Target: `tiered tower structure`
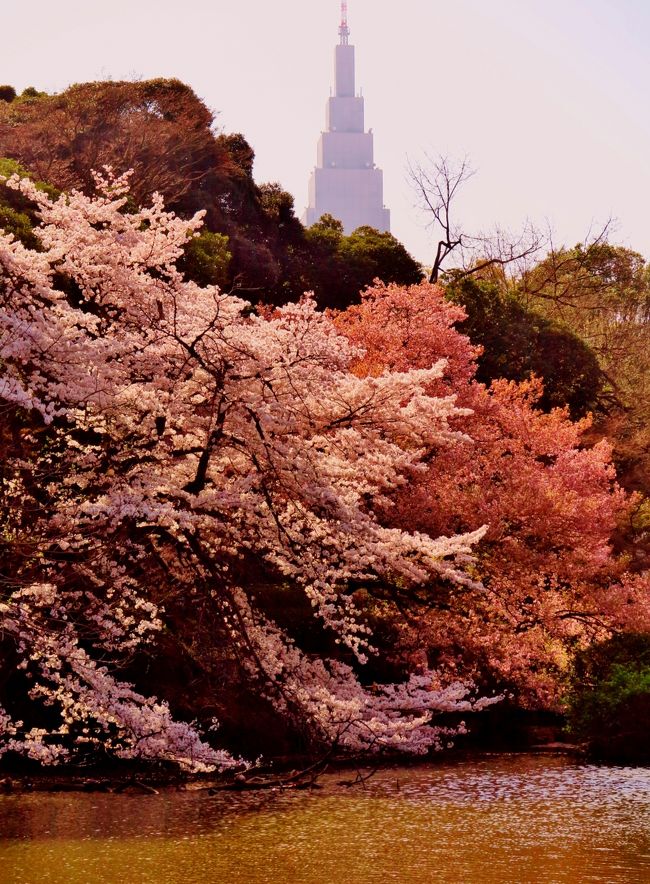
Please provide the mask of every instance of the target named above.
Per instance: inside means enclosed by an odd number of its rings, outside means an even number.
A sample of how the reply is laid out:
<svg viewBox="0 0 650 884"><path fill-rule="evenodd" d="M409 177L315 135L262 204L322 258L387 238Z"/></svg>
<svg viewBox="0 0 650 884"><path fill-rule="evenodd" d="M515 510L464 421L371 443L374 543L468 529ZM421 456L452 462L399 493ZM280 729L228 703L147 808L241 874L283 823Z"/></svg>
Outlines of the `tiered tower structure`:
<svg viewBox="0 0 650 884"><path fill-rule="evenodd" d="M390 211L383 206L383 172L374 165L373 131L365 131L364 97L355 94L355 47L349 43L350 32L347 16L347 3L343 1L341 9L340 40L335 52L335 94L329 98L326 109L326 131L322 132L318 143L317 162L309 183L309 204L303 217L304 222L308 227L325 214L330 214L341 221L347 235L364 224L383 232L390 230Z"/></svg>

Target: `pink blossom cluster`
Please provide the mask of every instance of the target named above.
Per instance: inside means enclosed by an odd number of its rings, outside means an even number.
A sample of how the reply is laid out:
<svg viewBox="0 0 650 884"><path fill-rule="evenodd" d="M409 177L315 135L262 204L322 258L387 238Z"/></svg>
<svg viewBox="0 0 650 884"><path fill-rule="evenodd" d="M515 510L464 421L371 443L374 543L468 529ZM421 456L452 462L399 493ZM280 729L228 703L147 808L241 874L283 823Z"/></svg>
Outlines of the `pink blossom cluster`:
<svg viewBox="0 0 650 884"><path fill-rule="evenodd" d="M186 768L224 767L236 763L230 755L209 745L194 725L173 720L168 703L141 693L119 675L167 629L166 602L195 597L210 608L232 655L282 714L301 716L314 733L347 748L390 746L421 752L449 735L430 723L436 711L477 709L464 684L436 688L431 672L371 692L361 685L351 665L301 653L287 633L256 608L260 576L293 585L305 594L322 629L361 664L371 649L369 631L348 587L394 581L407 590L436 580L474 588L471 550L487 529L482 525L437 536L419 529L408 532L379 517L416 476L424 477L431 451L452 449L468 439L455 425L470 412L451 393L435 391L448 363L437 359L418 367L359 376L351 368L363 355L309 299L257 316L243 299L186 281L174 266L185 244L201 227L200 215L186 221L167 212L157 196L150 207L132 213L127 206L127 177L114 178L108 169L92 198L74 191L53 201L26 179L6 182L39 206L41 251L29 250L8 235L0 234L0 410L9 452L1 478L5 501L3 515L14 553L9 593L0 610L0 626L30 687L15 708L39 704L52 712L52 727L32 729L3 712L4 746L50 763L95 747L119 757L171 760Z"/></svg>

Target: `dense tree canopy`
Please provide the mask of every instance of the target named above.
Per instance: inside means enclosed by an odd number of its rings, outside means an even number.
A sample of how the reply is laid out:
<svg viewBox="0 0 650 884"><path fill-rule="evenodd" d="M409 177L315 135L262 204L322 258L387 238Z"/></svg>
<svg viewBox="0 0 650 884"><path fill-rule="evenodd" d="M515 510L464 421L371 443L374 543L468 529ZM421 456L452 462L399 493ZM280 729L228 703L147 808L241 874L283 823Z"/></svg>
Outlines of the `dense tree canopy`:
<svg viewBox="0 0 650 884"><path fill-rule="evenodd" d="M422 270L405 249L390 233L381 233L370 227L361 227L348 236L344 235L342 223L326 214L307 230L306 236L311 248L312 270L308 277L309 289L313 291L318 304L322 307L341 309L358 301L362 290L376 279L408 285L422 280Z"/></svg>
<svg viewBox="0 0 650 884"><path fill-rule="evenodd" d="M0 752L17 751L44 762L108 752L118 757L167 760L192 769L234 764L227 752L212 747L194 726L175 719L167 701L165 648L174 647L174 668L188 659L210 692L183 698L206 727L216 715L227 720L234 691L247 698L247 715L283 721L311 745L334 745L356 751L390 748L424 752L451 732L431 724L432 713L479 709L456 678L441 684L427 669L408 670L402 683L364 688L358 675L373 642L349 587L391 580L408 589L432 580L464 584L472 546L485 530L437 538L382 524L380 507L420 466L425 451L457 443L454 401L426 392L442 371L442 364L361 379L349 369L358 352L308 300L265 316L253 316L246 301L184 280L173 265L201 223L166 213L159 198L148 208L128 213L125 179L97 179L100 195L92 200L77 192L53 201L28 180L7 183L39 206L39 251L28 249L10 235L0 235L0 422L2 494ZM283 596L282 609L304 600L303 629L292 634L270 616L269 597Z"/></svg>
<svg viewBox="0 0 650 884"><path fill-rule="evenodd" d="M188 87L174 79L138 82L109 82L76 84L59 95L43 96L7 106L4 113L0 112L0 152L19 161L40 179L47 181L63 190L93 187L92 171L106 166L135 171L132 180L132 196L137 205L148 199L155 192L162 193L177 206L204 186L218 186L213 176L227 163L227 152L211 134L212 115ZM220 186L224 190L223 174Z"/></svg>
<svg viewBox="0 0 650 884"><path fill-rule="evenodd" d="M367 228L341 240L331 249L318 233L308 234L294 213L293 198L276 183L257 185L253 176L254 152L242 134L216 132L213 114L189 87L177 80L160 79L134 82L104 82L76 84L58 95L30 94L10 102L0 100L0 155L17 161L36 178L67 192L74 188L91 191L94 170L109 166L118 175L130 170L130 210L147 202L156 191L164 197L167 207L186 218L203 210L206 233L227 237L227 241L204 239L199 255L195 244L183 265L202 284L215 281L226 289L234 289L253 302L280 304L299 300L305 291L313 290L320 305L342 307L357 300L359 291L376 278L408 284L421 278L419 266L393 237Z"/></svg>
<svg viewBox="0 0 650 884"><path fill-rule="evenodd" d="M296 217L293 198L277 183L255 184L253 151L243 135L215 133L213 115L189 88L176 80L79 84L58 95L0 89L0 256L0 755L15 752L47 763L110 756L165 761L193 770L234 766L237 754L331 747L352 752L402 749L422 753L462 730L461 713L483 708L507 691L522 705L557 707L573 659L588 660L588 648L626 633L650 634L650 575L636 539L649 536L648 501L619 487L605 431L615 432L615 455L627 487L649 491L649 276L641 255L602 242L553 251L540 263L506 279L497 260L476 273L446 273L446 290L422 281L422 270L395 237L364 226L346 236L339 221L327 215L306 231Z"/></svg>
<svg viewBox="0 0 650 884"><path fill-rule="evenodd" d="M631 631L590 647L578 655L573 666L572 689L569 696L569 727L573 736L587 742L591 752L599 757L619 762L648 763L650 759L650 744L648 740L650 725L650 635Z"/></svg>

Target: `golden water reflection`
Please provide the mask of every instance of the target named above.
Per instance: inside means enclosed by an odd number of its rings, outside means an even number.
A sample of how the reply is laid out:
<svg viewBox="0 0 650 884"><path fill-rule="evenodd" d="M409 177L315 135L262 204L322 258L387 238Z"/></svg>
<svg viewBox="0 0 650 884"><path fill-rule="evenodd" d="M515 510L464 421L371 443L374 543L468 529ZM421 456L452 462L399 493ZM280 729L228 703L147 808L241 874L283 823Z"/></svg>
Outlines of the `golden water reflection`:
<svg viewBox="0 0 650 884"><path fill-rule="evenodd" d="M221 794L167 792L158 796L87 794L36 794L0 797L0 884L181 884L225 882L232 884L304 884L406 882L477 882L491 884L575 884L582 882L646 884L650 881L650 769L584 765L566 759L535 756L500 756L433 765L380 770L363 788L337 785L350 775L338 773L324 777L321 789L313 792Z"/></svg>

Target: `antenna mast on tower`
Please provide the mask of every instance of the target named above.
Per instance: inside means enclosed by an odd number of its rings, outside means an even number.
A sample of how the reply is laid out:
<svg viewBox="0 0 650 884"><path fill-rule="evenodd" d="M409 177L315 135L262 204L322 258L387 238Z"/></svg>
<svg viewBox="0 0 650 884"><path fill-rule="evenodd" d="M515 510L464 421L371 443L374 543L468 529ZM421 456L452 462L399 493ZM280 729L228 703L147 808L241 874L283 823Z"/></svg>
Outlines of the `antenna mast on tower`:
<svg viewBox="0 0 650 884"><path fill-rule="evenodd" d="M348 45L350 32L347 19L348 5L345 0L341 4L341 23L339 28L340 42L341 45Z"/></svg>

